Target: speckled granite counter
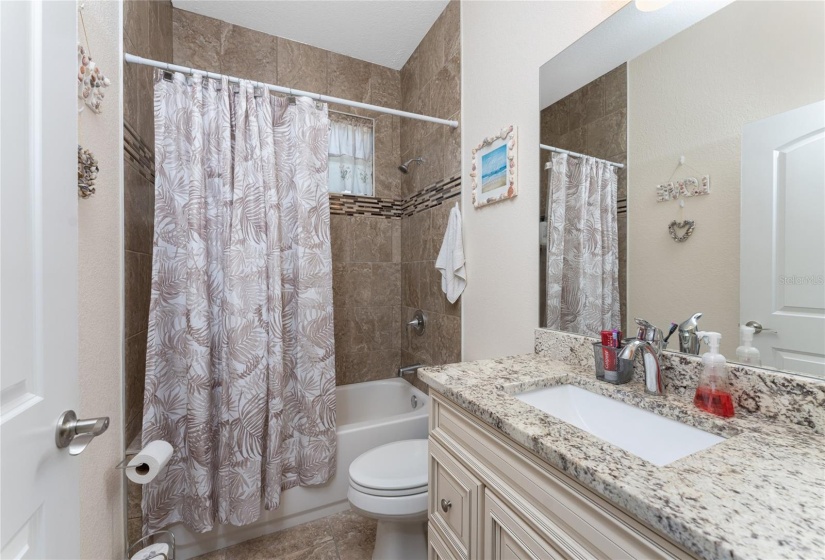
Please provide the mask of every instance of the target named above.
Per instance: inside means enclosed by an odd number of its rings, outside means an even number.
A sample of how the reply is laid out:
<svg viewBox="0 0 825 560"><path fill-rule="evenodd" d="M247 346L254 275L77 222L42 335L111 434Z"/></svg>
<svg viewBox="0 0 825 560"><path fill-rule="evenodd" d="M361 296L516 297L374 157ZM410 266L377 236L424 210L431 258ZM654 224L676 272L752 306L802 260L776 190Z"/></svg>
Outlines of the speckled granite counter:
<svg viewBox="0 0 825 560"><path fill-rule="evenodd" d="M539 353L502 359L470 362L420 369L419 375L429 386L559 469L701 558L720 559L822 558L825 554L825 437L806 427L745 416L724 420L698 410L683 395L647 396L638 380L619 387L596 381L590 368L558 361ZM660 468L513 398L515 392L570 383L728 438L715 446Z"/></svg>

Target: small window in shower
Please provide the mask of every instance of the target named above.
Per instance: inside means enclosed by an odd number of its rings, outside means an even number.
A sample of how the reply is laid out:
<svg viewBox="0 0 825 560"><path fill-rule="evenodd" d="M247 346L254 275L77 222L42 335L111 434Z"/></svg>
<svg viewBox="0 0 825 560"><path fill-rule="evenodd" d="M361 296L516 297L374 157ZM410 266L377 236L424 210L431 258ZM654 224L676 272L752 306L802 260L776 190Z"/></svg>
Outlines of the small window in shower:
<svg viewBox="0 0 825 560"><path fill-rule="evenodd" d="M329 168L329 192L334 193L368 196L374 196L374 156L374 120L338 112L330 111Z"/></svg>

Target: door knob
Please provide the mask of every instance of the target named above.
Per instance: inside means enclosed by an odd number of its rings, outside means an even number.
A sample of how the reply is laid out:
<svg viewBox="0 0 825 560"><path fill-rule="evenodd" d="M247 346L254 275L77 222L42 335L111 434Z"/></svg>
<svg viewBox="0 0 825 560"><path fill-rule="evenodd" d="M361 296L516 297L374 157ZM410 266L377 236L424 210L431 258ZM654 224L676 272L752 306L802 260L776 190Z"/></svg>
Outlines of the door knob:
<svg viewBox="0 0 825 560"><path fill-rule="evenodd" d="M109 417L103 417L79 420L73 410L68 410L63 413L58 420L55 437L55 443L58 448L62 448L69 447L69 455L79 455L89 444L95 437L102 434L108 429L109 423Z"/></svg>
<svg viewBox="0 0 825 560"><path fill-rule="evenodd" d="M754 329L754 334L759 334L762 332L767 332L777 334L779 333L775 330L764 327L759 322L755 321L748 321L744 326L750 327Z"/></svg>

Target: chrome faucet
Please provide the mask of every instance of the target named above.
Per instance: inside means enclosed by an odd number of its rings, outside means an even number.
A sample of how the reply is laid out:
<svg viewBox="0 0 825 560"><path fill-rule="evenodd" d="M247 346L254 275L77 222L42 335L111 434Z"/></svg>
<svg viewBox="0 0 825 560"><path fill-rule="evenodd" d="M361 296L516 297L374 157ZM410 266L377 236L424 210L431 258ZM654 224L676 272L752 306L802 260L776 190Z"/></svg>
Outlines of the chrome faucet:
<svg viewBox="0 0 825 560"><path fill-rule="evenodd" d="M663 334L661 330L643 319L636 318L635 322L639 327L636 338L629 341L625 347L621 349L618 358L633 361L639 348L643 357L645 377L645 388L647 393L658 395L663 395L665 390L663 376L661 371L660 358L663 346Z"/></svg>
<svg viewBox="0 0 825 560"><path fill-rule="evenodd" d="M693 315L678 326L679 348L681 352L695 355L699 355L700 345L700 340L697 333L699 332L698 324L698 320L702 317L703 313L699 312Z"/></svg>

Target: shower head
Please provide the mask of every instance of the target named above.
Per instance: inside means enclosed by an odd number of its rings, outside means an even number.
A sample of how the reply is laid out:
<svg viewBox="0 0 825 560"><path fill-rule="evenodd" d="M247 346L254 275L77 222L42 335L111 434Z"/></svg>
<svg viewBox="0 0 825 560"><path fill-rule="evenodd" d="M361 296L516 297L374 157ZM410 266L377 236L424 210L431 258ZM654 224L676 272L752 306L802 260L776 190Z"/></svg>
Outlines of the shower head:
<svg viewBox="0 0 825 560"><path fill-rule="evenodd" d="M407 174L409 171L409 165L412 163L425 163L425 159L421 157L417 157L409 160L402 164L398 168L402 173Z"/></svg>

